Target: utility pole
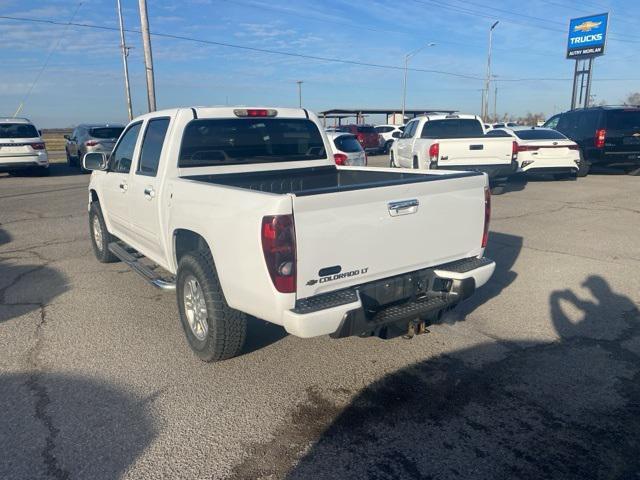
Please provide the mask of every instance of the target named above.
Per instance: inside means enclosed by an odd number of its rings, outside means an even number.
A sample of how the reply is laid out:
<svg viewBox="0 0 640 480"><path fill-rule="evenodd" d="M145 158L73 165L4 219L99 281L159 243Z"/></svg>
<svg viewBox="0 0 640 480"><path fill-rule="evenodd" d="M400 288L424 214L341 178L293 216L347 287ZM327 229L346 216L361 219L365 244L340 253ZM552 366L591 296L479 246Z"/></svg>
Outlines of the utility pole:
<svg viewBox="0 0 640 480"><path fill-rule="evenodd" d="M129 53L129 49L126 45L124 31L124 27L122 14L121 7L121 1L117 0L117 7L119 22L121 45L121 50L124 68L125 86L126 99L127 103L128 117L129 121L131 121L133 117L131 97L130 90L128 66L128 62L127 58Z"/></svg>
<svg viewBox="0 0 640 480"><path fill-rule="evenodd" d="M405 119L406 95L407 86L408 64L410 58L425 48L434 46L437 44L430 42L413 51L406 54L404 60L404 77L403 86L402 109L402 122L404 125Z"/></svg>
<svg viewBox="0 0 640 480"><path fill-rule="evenodd" d="M489 30L488 60L487 63L487 72L485 82L485 90L483 100L483 108L482 115L484 121L487 121L489 109L488 103L489 99L489 93L491 73L491 66L492 44L492 37L494 28L498 25L499 21L492 24Z"/></svg>
<svg viewBox="0 0 640 480"><path fill-rule="evenodd" d="M302 108L302 87L303 81L300 80L296 81L296 82L298 86L298 92L299 104L299 108Z"/></svg>
<svg viewBox="0 0 640 480"><path fill-rule="evenodd" d="M146 77L148 100L148 110L151 112L156 110L155 84L154 80L153 63L149 28L148 15L146 0L139 0L139 7L141 23L141 30L143 43Z"/></svg>

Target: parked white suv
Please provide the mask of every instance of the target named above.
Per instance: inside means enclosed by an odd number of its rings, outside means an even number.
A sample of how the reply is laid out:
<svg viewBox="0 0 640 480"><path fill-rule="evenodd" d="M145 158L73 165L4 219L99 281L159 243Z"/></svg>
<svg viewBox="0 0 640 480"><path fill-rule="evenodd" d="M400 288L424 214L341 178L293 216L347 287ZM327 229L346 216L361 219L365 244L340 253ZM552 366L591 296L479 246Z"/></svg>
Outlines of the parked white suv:
<svg viewBox="0 0 640 480"><path fill-rule="evenodd" d="M374 127L376 132L380 135L380 148L386 155L389 151L395 139L400 137L404 130L404 126L394 125L390 125L378 125Z"/></svg>
<svg viewBox="0 0 640 480"><path fill-rule="evenodd" d="M47 152L39 131L28 119L20 118L0 118L0 172L16 172L35 173L41 175L49 175L49 164Z"/></svg>

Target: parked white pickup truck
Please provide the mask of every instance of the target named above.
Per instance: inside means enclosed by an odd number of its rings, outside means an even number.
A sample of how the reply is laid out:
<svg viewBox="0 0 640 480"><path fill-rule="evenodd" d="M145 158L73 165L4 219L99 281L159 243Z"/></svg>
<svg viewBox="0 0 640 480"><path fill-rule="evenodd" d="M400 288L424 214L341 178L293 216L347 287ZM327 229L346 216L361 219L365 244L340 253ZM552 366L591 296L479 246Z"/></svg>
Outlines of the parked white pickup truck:
<svg viewBox="0 0 640 480"><path fill-rule="evenodd" d="M470 170L487 173L490 178L509 176L517 171L517 145L512 139L495 137L486 137L483 125L479 117L471 115L453 115L436 114L420 116L408 122L402 135L393 143L390 153L390 166L420 169Z"/></svg>
<svg viewBox="0 0 640 480"><path fill-rule="evenodd" d="M496 264L483 256L488 234L490 200L486 176L473 172L416 172L336 166L317 117L304 109L268 108L197 108L158 111L134 119L121 135L111 155L90 152L83 157L84 167L93 171L89 187L89 225L94 252L101 263L122 260L159 288L176 289L181 321L190 346L205 362L229 358L241 353L249 314L282 326L293 335L308 337L328 334L337 338L354 335L394 336L398 331L408 335L424 331L425 321L460 302L489 280Z"/></svg>

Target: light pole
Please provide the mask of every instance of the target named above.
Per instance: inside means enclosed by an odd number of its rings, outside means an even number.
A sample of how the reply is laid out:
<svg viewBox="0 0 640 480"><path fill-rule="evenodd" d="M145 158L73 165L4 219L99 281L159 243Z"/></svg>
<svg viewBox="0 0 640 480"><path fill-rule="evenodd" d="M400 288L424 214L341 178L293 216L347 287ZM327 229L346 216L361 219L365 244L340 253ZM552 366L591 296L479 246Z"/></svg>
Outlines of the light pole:
<svg viewBox="0 0 640 480"><path fill-rule="evenodd" d="M302 108L302 85L303 81L300 80L296 81L296 82L298 86L299 107L300 108Z"/></svg>
<svg viewBox="0 0 640 480"><path fill-rule="evenodd" d="M125 86L126 99L127 103L128 117L129 121L131 121L133 117L132 106L129 81L128 62L127 58L129 53L129 47L127 47L125 41L124 28L121 8L121 4L120 0L117 0L117 6L119 22L120 33L121 43L121 50L123 61L124 68Z"/></svg>
<svg viewBox="0 0 640 480"><path fill-rule="evenodd" d="M489 42L488 51L487 72L485 82L485 93L483 99L483 110L482 112L483 120L486 121L488 116L489 108L488 104L489 96L489 87L491 75L491 65L492 43L492 36L494 28L498 25L499 21L495 21L491 26L489 30Z"/></svg>
<svg viewBox="0 0 640 480"><path fill-rule="evenodd" d="M494 97L493 114L494 122L498 122L497 117L497 106L498 86L497 75L492 75L492 77L494 84Z"/></svg>
<svg viewBox="0 0 640 480"><path fill-rule="evenodd" d="M139 6L141 22L141 28L143 43L146 76L148 99L148 108L149 112L156 111L155 83L154 78L152 52L148 18L148 14L146 0L139 0Z"/></svg>
<svg viewBox="0 0 640 480"><path fill-rule="evenodd" d="M402 122L404 125L405 119L406 95L407 84L408 66L408 62L410 58L422 50L428 47L432 47L437 44L430 42L421 47L406 54L404 60L404 77L403 86L402 109Z"/></svg>

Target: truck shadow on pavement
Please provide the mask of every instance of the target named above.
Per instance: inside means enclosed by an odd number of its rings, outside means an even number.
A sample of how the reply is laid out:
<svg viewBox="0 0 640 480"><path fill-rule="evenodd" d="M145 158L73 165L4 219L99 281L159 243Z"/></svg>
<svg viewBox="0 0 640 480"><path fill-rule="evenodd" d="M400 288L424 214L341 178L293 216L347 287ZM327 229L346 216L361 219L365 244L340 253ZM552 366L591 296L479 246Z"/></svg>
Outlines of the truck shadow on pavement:
<svg viewBox="0 0 640 480"><path fill-rule="evenodd" d="M235 469L235 478L287 477L293 479L389 479L394 478L533 479L636 478L640 468L640 313L631 299L613 292L604 278L592 275L583 284L593 298L587 301L568 289L551 293L550 311L559 339L553 342L509 342L487 343L432 358L392 373L355 394L346 407L319 390L309 389L307 402L296 408L291 417L269 443L251 446L249 457Z"/></svg>
<svg viewBox="0 0 640 480"><path fill-rule="evenodd" d="M514 282L517 277L517 273L513 269L523 247L523 237L492 231L491 230L485 256L492 259L496 262L496 267L493 275L488 283L477 290L471 298L458 305L455 309L444 316L441 322L450 324L463 320L477 308L500 294Z"/></svg>
<svg viewBox="0 0 640 480"><path fill-rule="evenodd" d="M46 373L36 369L32 373L6 374L0 376L0 442L2 457L0 464L0 479L30 479L41 478L64 479L70 478L111 479L121 478L128 469L157 435L154 423L148 412L152 398L140 399L122 389L97 380L65 374Z"/></svg>
<svg viewBox="0 0 640 480"><path fill-rule="evenodd" d="M19 264L20 258L9 258L11 254L4 254L0 251L0 324L8 320L39 310L40 320L44 317L46 306L55 298L69 289L67 278L59 271L44 264ZM0 246L10 243L12 239L11 234L0 226Z"/></svg>

